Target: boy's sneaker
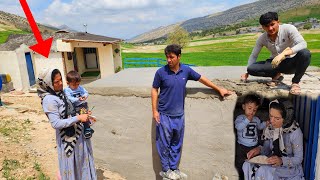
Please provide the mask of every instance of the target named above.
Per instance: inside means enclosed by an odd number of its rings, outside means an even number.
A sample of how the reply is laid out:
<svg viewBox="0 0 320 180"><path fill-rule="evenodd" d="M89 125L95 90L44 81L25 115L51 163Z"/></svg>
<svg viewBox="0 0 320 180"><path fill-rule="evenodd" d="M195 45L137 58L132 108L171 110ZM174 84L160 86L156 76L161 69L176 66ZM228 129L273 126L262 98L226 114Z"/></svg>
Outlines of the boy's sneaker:
<svg viewBox="0 0 320 180"><path fill-rule="evenodd" d="M179 176L179 179L187 179L187 175L179 170L178 169L173 171L173 172Z"/></svg>
<svg viewBox="0 0 320 180"><path fill-rule="evenodd" d="M164 180L178 180L179 178L179 176L170 169L168 171L164 172L162 171L159 173L161 177L162 175L163 179Z"/></svg>
<svg viewBox="0 0 320 180"><path fill-rule="evenodd" d="M85 129L84 133L84 137L87 139L90 139L91 138L93 133L94 133L94 130L90 128L86 128L88 129Z"/></svg>

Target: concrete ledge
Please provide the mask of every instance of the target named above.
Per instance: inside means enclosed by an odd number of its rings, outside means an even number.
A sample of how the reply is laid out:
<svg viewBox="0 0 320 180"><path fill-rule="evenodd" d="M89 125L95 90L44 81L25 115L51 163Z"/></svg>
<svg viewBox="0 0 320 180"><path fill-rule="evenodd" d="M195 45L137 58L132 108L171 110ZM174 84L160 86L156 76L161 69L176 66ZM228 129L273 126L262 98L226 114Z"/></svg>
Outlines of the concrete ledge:
<svg viewBox="0 0 320 180"><path fill-rule="evenodd" d="M285 78L281 84L276 87L270 87L265 84L272 78L254 77L250 76L248 82L245 83L240 81L240 77L241 73L245 72L246 68L241 66L227 67L223 67L193 67L194 70L210 79L219 86L233 91L238 95L246 94L248 92L255 92L264 96L265 97L284 96L288 96L293 75L284 75ZM89 92L91 94L106 96L121 96L126 97L130 96L143 97L151 97L151 90L154 74L158 68L133 68L131 69L126 69L116 74L84 85L84 86ZM302 94L320 95L320 68L314 67L309 67L307 73L303 77L300 83ZM219 96L216 92L198 82L188 81L187 86L187 97L194 98L218 98Z"/></svg>

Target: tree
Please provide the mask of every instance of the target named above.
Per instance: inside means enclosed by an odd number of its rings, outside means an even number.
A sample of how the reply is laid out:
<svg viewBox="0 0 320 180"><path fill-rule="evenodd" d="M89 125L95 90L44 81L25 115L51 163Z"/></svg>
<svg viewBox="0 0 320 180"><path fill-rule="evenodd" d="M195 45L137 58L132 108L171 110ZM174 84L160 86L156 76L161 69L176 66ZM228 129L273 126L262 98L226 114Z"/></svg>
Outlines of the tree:
<svg viewBox="0 0 320 180"><path fill-rule="evenodd" d="M308 30L312 28L312 24L310 23L306 23L303 27L303 28Z"/></svg>
<svg viewBox="0 0 320 180"><path fill-rule="evenodd" d="M185 47L189 44L190 40L189 34L186 30L181 27L177 26L179 27L176 27L172 33L169 33L167 40L167 44L177 44L181 46L181 47Z"/></svg>

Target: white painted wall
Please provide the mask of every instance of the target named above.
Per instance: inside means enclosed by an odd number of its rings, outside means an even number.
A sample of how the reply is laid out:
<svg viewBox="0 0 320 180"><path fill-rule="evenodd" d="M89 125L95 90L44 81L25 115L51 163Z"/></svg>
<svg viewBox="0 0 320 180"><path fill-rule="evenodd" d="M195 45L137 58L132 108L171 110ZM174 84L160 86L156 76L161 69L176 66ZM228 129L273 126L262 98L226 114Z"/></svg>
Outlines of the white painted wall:
<svg viewBox="0 0 320 180"><path fill-rule="evenodd" d="M76 47L89 48L94 48L103 47L105 46L101 43L85 42L72 42L72 47Z"/></svg>
<svg viewBox="0 0 320 180"><path fill-rule="evenodd" d="M35 61L34 65L35 69L35 76L37 79L39 72L44 68L52 68L59 69L61 73L63 80L64 87L66 87L66 74L64 73L63 60L61 52L51 52L48 58L46 58L38 54L35 54L33 57L34 61Z"/></svg>
<svg viewBox="0 0 320 180"><path fill-rule="evenodd" d="M77 54L76 53L77 60L78 72L80 75L86 71L84 59L83 50L82 48L76 48L76 50L75 50Z"/></svg>
<svg viewBox="0 0 320 180"><path fill-rule="evenodd" d="M106 77L115 73L114 68L113 52L112 45L110 44L102 47L99 47L97 52L98 54L98 59L100 66L101 78Z"/></svg>
<svg viewBox="0 0 320 180"><path fill-rule="evenodd" d="M61 42L63 41L60 39L59 38L56 42L56 44L57 48L56 46L57 51L64 52L73 52L73 48L72 43Z"/></svg>
<svg viewBox="0 0 320 180"><path fill-rule="evenodd" d="M68 61L67 52L63 52L65 64L66 66L66 71L67 73L72 70L74 70L74 68L73 59L69 60Z"/></svg>
<svg viewBox="0 0 320 180"><path fill-rule="evenodd" d="M0 51L0 74L9 74L13 83L13 87L18 90L22 90L23 88L20 70L18 62L17 55L15 51Z"/></svg>
<svg viewBox="0 0 320 180"><path fill-rule="evenodd" d="M114 74L115 70L114 60L113 53L113 49L112 44L103 45L102 43L98 43L80 42L73 42L71 46L76 47L77 57L78 61L79 73L83 73L85 71L91 71L92 69L91 70L85 69L85 67L83 53L82 48L80 52L77 47L86 48L97 48L97 54L101 75L101 77L105 77Z"/></svg>
<svg viewBox="0 0 320 180"><path fill-rule="evenodd" d="M114 64L114 70L115 70L119 67L123 68L122 67L122 63L121 50L121 45L119 44L113 44L112 46L113 50ZM115 49L119 49L120 51L117 53L116 54Z"/></svg>
<svg viewBox="0 0 320 180"><path fill-rule="evenodd" d="M63 63L65 63L66 69L66 73L74 69L73 65L73 61L67 59L67 52L72 52L74 47L79 47L76 48L79 73L81 74L86 71L92 71L97 69L86 69L84 59L83 52L83 48L97 48L97 54L99 66L100 67L101 77L105 77L114 74L115 70L118 66L122 66L121 51L117 55L113 50L117 48L119 49L121 48L119 44L111 45L113 44L104 45L101 43L95 43L79 42L67 43L57 40L57 49L64 52L62 56L62 52L51 52L48 59L36 53L31 53L32 60L34 68L35 78L37 79L38 75L43 68L56 68L60 70L62 74L64 81L64 85L66 85L65 77L66 75L64 69ZM19 48L14 51L0 51L0 73L10 74L13 83L13 87L17 90L27 90L30 88L29 79L25 56L25 52L31 52L27 45L22 44Z"/></svg>
<svg viewBox="0 0 320 180"><path fill-rule="evenodd" d="M16 51L15 51L17 55L18 64L20 72L21 77L20 75L22 86L22 90L24 91L29 89L30 87L28 71L26 62L25 53L30 51L28 47L29 46L21 45L20 48L16 49ZM35 63L33 55L33 53L30 53L31 55L34 71L35 74L36 72L35 67Z"/></svg>

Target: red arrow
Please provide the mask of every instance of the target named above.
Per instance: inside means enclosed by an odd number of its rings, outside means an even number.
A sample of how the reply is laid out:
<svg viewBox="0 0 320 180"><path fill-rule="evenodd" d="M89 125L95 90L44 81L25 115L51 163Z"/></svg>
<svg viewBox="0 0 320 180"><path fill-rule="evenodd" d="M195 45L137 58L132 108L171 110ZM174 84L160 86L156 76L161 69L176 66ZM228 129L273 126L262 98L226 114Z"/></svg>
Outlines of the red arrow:
<svg viewBox="0 0 320 180"><path fill-rule="evenodd" d="M26 1L27 0L20 0L20 3L26 15L26 17L29 23L35 37L38 43L34 45L29 47L29 48L38 53L42 55L47 58L48 58L50 51L53 39L52 37L46 40L43 40L43 39L40 32L38 27L34 19L30 9Z"/></svg>

